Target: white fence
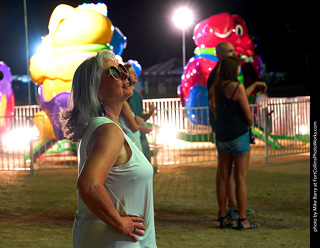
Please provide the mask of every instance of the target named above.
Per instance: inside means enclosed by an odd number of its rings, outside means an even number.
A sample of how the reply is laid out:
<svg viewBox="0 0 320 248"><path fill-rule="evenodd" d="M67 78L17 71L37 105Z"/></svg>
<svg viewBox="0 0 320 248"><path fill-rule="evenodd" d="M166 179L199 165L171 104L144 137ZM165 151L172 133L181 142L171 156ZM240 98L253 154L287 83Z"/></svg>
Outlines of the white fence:
<svg viewBox="0 0 320 248"><path fill-rule="evenodd" d="M310 152L310 97L299 97L295 98L273 98L261 99L255 104L251 106L254 121L253 132L255 135L255 144L251 144L251 158L265 158L267 163L269 157ZM153 161L154 165L217 161L217 152L214 143L214 136L210 126L204 125L193 125L189 119L185 117L185 112L188 108L181 108L179 99L156 99L144 100L144 109L148 110L151 103L155 105L158 113L150 119L155 131L149 137L151 147L154 152ZM196 114L201 115L200 120L209 119L207 106L202 108L194 108Z"/></svg>
<svg viewBox="0 0 320 248"><path fill-rule="evenodd" d="M195 125L186 117L185 112L189 109L181 108L179 98L155 99L144 100L144 109L148 111L150 104L155 105L157 110L155 115L149 119L149 125L153 126L154 131L148 135L152 156L152 164L156 167L162 165L185 163L197 163L217 160L217 153L211 126L205 125ZM310 152L310 97L300 97L298 98L271 98L262 100L251 106L254 119L254 126L253 131L256 136L255 143L252 147L251 158L265 158L267 162L270 156L278 156L301 153ZM11 118L11 127L7 130L0 129L1 146L0 153L0 170L28 170L32 172L36 170L62 168L77 168L76 145L67 141L47 140L41 143L37 135L38 130L32 127L35 113L41 110L38 106L15 107L15 116L0 118L0 124L4 118ZM195 114L200 115L201 120L208 119L208 107L196 108Z"/></svg>

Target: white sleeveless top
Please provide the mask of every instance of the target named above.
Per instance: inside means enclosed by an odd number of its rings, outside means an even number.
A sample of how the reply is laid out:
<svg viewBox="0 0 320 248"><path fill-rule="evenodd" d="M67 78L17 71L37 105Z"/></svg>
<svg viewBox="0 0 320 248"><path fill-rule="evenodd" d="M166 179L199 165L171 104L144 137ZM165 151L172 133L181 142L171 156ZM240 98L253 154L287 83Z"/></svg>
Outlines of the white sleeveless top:
<svg viewBox="0 0 320 248"><path fill-rule="evenodd" d="M132 215L144 218L144 224L146 229L143 236L136 235L139 241L135 242L130 238L118 232L110 226L103 222L92 213L83 202L78 193L78 210L75 215L75 219L73 229L73 248L118 248L122 247L137 248L156 248L155 228L154 223L153 192L153 167L124 132L124 136L132 151L132 155L128 162L122 165L116 167L112 167L106 180L104 185L112 201L114 206L120 215ZM99 126L106 123L112 123L117 124L111 120L104 117L96 117L92 119L87 128L78 149L78 157L79 163L78 168L80 172L87 157L86 153L88 142L94 130Z"/></svg>
<svg viewBox="0 0 320 248"><path fill-rule="evenodd" d="M140 138L141 134L139 130L138 130L135 132L134 132L129 128L125 119L121 116L119 116L119 121L126 132L127 136L132 139L132 140L134 143L142 153L143 151L142 146ZM133 111L132 113L135 118L135 115Z"/></svg>

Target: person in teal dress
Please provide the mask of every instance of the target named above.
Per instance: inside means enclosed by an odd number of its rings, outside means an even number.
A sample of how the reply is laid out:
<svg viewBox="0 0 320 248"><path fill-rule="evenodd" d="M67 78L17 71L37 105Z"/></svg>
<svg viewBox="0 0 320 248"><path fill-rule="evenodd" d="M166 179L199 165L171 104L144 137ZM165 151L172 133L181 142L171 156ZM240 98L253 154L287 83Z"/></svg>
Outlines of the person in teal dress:
<svg viewBox="0 0 320 248"><path fill-rule="evenodd" d="M134 89L134 85L138 82L138 78L134 69L131 64L127 63L124 66L126 67L129 73L129 78L128 78L130 83L133 88L133 95L127 100L133 113L137 116L143 118L145 122L146 121L154 114L155 108L153 105L150 105L150 108L148 113L144 113L143 104L142 105L143 99L140 93L139 93ZM142 132L140 138L143 151L143 152L147 159L151 162L151 156L149 144L146 135L146 133Z"/></svg>

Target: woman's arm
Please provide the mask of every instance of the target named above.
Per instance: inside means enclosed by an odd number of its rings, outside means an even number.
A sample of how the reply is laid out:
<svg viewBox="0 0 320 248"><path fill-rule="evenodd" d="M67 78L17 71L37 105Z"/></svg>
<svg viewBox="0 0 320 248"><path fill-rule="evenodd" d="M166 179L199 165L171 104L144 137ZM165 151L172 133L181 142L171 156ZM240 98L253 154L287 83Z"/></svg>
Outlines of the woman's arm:
<svg viewBox="0 0 320 248"><path fill-rule="evenodd" d="M261 91L261 93L265 93L267 91L267 87L266 83L262 82L256 82L254 83L245 89L246 90L246 94L249 96L253 91L257 89L259 91Z"/></svg>
<svg viewBox="0 0 320 248"><path fill-rule="evenodd" d="M139 130L141 131L139 132L146 134L150 133L153 129L154 128L150 127L142 125Z"/></svg>
<svg viewBox="0 0 320 248"><path fill-rule="evenodd" d="M244 87L242 84L240 84L237 91L236 92L234 98L235 101L236 99L239 103L242 110L244 114L244 116L248 125L251 126L252 124L252 115L248 99L245 88Z"/></svg>
<svg viewBox="0 0 320 248"><path fill-rule="evenodd" d="M150 104L149 108L149 112L142 114L142 118L146 121L153 115L156 109L156 107L152 104Z"/></svg>
<svg viewBox="0 0 320 248"><path fill-rule="evenodd" d="M131 110L130 106L126 100L123 104L120 114L125 120L127 125L133 133L139 130L143 123L144 122L137 123L137 122L134 117Z"/></svg>
<svg viewBox="0 0 320 248"><path fill-rule="evenodd" d="M124 147L124 136L120 129L115 124L104 124L97 128L92 135L88 143L87 152L88 157L78 177L77 186L80 197L90 210L101 220L112 227L119 232L130 237L135 241L139 239L133 234L142 235L144 233L140 230L145 230L145 226L136 222L143 222L144 220L138 217L121 216L114 207L112 202L107 192L104 187L104 183L112 166L120 164L128 160L131 154L126 154L126 150ZM139 228L134 231L135 227Z"/></svg>

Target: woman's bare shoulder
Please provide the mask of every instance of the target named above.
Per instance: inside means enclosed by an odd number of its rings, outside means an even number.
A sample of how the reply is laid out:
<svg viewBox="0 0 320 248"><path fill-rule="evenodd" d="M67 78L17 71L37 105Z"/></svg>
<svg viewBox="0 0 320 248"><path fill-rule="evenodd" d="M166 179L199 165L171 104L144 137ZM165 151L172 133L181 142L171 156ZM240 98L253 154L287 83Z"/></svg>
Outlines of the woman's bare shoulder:
<svg viewBox="0 0 320 248"><path fill-rule="evenodd" d="M113 123L104 123L96 128L91 135L89 143L100 142L110 142L119 140L123 140L122 141L123 144L124 135L117 124Z"/></svg>

